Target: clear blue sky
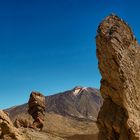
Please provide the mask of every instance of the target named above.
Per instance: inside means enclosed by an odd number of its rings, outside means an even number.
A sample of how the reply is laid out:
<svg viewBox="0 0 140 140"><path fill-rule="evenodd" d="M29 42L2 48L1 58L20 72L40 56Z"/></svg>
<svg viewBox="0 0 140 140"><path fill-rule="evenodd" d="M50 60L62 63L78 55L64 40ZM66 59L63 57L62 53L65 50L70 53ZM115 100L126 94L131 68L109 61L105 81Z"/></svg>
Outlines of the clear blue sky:
<svg viewBox="0 0 140 140"><path fill-rule="evenodd" d="M94 87L99 88L100 84L100 75L98 69L96 55L95 39L97 27L100 22L104 17L113 12L117 14L129 23L135 33L137 38L140 37L140 1L138 0L1 0L0 3L0 108L6 108L15 105L27 102L29 95L32 90L39 91L47 95L70 89L77 85Z"/></svg>

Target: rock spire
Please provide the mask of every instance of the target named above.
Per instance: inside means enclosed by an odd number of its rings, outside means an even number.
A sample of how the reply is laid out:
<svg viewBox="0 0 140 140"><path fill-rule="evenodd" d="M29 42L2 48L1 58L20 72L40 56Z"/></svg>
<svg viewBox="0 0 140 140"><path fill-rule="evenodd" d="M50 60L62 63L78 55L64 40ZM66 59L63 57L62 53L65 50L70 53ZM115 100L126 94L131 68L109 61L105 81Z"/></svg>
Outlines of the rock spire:
<svg viewBox="0 0 140 140"><path fill-rule="evenodd" d="M99 136L99 140L140 140L140 48L137 42L129 25L117 16L115 15L110 15L103 20L99 26L97 32L96 42L97 48L97 55L99 62L99 69L102 77L100 90L103 97L104 101L103 105L99 113L98 120L98 124L100 131Z"/></svg>

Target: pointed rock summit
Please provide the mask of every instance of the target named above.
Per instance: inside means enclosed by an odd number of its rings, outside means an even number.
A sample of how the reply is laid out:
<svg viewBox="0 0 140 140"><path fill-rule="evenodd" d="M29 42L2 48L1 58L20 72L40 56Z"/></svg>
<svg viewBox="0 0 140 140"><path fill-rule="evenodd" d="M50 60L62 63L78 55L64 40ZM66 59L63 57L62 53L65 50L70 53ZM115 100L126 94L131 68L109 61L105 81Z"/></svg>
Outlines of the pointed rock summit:
<svg viewBox="0 0 140 140"><path fill-rule="evenodd" d="M88 88L79 86L76 86L73 90L73 94L76 96L80 95L80 93L82 93L84 91L88 92Z"/></svg>
<svg viewBox="0 0 140 140"><path fill-rule="evenodd" d="M99 136L99 140L140 140L140 48L135 38L131 29L126 22L125 22L116 15L110 15L104 19L101 23L98 28L96 40L97 50L97 55L99 62L99 66L100 72L102 77L100 90L103 97L104 101L103 105L99 113L98 120L98 124L100 131Z"/></svg>

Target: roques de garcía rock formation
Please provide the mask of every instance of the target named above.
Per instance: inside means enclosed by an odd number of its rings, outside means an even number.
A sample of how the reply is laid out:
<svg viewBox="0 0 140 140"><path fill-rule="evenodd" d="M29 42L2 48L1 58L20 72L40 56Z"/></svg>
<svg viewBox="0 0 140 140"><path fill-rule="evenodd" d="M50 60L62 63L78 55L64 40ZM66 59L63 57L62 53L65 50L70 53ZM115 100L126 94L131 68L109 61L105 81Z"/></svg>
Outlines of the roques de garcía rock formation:
<svg viewBox="0 0 140 140"><path fill-rule="evenodd" d="M45 101L45 96L42 94L38 92L32 92L30 96L30 98L28 102L28 110L29 114L33 117L34 121L33 122L32 127L36 129L37 128L39 128L41 131L43 128L45 113L45 104L46 106Z"/></svg>
<svg viewBox="0 0 140 140"><path fill-rule="evenodd" d="M104 19L101 23L98 28L98 33L96 39L97 51L97 55L99 62L99 66L100 72L102 77L100 90L103 97L104 101L103 105L99 113L98 120L98 125L100 130L99 135L99 140L140 140L140 48L134 36L132 31L128 25L121 19L117 16L111 15Z"/></svg>

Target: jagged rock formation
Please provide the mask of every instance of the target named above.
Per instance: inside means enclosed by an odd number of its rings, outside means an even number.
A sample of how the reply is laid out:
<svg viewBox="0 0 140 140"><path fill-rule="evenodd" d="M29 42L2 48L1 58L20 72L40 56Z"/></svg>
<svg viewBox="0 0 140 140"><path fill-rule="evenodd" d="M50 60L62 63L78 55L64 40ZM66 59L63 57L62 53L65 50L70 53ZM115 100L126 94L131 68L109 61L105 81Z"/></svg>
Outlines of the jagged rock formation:
<svg viewBox="0 0 140 140"><path fill-rule="evenodd" d="M102 77L100 90L103 97L104 101L103 105L99 113L98 120L98 124L100 131L99 136L99 140L140 140L140 48L129 26L121 19L117 16L111 15L107 17L101 23L98 28L98 34L96 38L97 50L97 55L99 62L99 67Z"/></svg>
<svg viewBox="0 0 140 140"><path fill-rule="evenodd" d="M0 139L7 140L23 140L27 139L23 136L22 132L21 132L16 128L14 126L7 114L1 110L0 111Z"/></svg>
<svg viewBox="0 0 140 140"><path fill-rule="evenodd" d="M42 130L44 121L45 113L45 95L44 97L41 93L37 92L32 92L30 96L30 98L28 102L28 108L29 106L28 110L29 114L33 117L34 121L32 127L35 128L40 128L38 129Z"/></svg>

